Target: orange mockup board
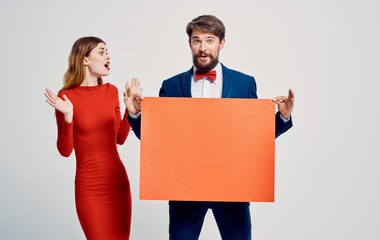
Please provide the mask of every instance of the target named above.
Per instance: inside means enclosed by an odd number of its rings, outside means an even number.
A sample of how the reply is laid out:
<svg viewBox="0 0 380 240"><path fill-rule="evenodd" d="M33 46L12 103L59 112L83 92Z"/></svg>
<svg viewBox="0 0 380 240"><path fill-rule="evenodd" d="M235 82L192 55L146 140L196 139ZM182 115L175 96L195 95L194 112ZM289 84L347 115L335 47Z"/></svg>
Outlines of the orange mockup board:
<svg viewBox="0 0 380 240"><path fill-rule="evenodd" d="M274 171L275 141L275 105L272 100L264 99L225 99L217 98L213 99L199 98L163 98L145 97L142 103L141 132L140 199L151 200L223 201L262 202L274 202Z"/></svg>

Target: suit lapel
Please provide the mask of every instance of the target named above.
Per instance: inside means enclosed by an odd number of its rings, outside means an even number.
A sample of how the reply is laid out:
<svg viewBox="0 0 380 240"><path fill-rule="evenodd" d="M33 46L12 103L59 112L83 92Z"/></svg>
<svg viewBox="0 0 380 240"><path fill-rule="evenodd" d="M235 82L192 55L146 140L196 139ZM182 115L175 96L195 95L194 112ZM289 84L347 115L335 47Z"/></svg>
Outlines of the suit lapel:
<svg viewBox="0 0 380 240"><path fill-rule="evenodd" d="M234 78L234 76L232 72L222 64L223 79L223 83L222 98L230 98L231 96L232 87Z"/></svg>
<svg viewBox="0 0 380 240"><path fill-rule="evenodd" d="M186 72L180 77L181 85L183 96L184 97L192 97L191 90L191 81L193 73L193 68L190 69L190 70Z"/></svg>

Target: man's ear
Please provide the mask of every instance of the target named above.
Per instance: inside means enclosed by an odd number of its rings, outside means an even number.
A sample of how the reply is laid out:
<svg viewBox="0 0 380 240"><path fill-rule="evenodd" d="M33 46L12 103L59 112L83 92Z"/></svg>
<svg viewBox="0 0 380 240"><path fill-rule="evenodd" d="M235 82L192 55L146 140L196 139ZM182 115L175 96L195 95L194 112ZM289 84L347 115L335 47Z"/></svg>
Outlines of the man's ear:
<svg viewBox="0 0 380 240"><path fill-rule="evenodd" d="M225 42L225 38L224 38L220 41L219 46L219 51L223 49Z"/></svg>

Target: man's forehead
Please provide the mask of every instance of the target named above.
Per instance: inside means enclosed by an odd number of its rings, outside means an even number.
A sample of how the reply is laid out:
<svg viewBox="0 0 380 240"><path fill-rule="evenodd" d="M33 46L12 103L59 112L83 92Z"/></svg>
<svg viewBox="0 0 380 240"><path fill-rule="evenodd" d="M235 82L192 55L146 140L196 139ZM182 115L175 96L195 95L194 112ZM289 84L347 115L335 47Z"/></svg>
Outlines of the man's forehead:
<svg viewBox="0 0 380 240"><path fill-rule="evenodd" d="M206 32L198 30L194 30L192 34L192 38L198 38L202 36L202 37L211 38L217 38L217 36L210 32Z"/></svg>

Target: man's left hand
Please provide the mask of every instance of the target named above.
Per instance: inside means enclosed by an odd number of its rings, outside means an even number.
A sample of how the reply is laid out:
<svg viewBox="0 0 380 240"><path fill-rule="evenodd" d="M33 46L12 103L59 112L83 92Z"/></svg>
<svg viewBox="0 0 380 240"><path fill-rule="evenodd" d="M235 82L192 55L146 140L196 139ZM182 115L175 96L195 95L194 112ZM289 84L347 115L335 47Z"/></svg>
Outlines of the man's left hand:
<svg viewBox="0 0 380 240"><path fill-rule="evenodd" d="M288 97L284 96L280 96L273 99L273 102L278 106L278 110L283 118L285 119L289 119L294 106L294 93L290 88Z"/></svg>

